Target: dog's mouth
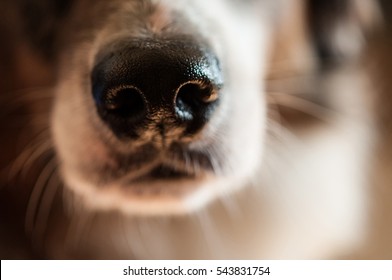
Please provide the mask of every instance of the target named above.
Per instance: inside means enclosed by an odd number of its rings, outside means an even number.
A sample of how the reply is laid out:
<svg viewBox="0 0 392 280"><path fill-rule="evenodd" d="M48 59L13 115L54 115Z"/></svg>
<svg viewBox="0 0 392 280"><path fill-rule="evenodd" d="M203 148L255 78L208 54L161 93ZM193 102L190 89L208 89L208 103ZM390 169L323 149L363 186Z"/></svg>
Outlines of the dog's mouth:
<svg viewBox="0 0 392 280"><path fill-rule="evenodd" d="M88 179L76 176L66 176L69 187L77 194L81 195L87 206L99 210L105 209L112 210L120 210L127 214L133 214L141 212L156 215L168 213L182 213L192 211L216 197L217 189L221 187L221 177L205 167L199 166L196 171L180 161L161 160L154 164L148 165L148 163L142 167L143 171L130 170L121 176L100 184L96 184ZM105 177L105 174L100 173L100 178Z"/></svg>
<svg viewBox="0 0 392 280"><path fill-rule="evenodd" d="M121 191L133 198L142 200L146 198L151 199L158 199L162 201L166 199L173 200L182 200L186 197L196 192L203 187L202 186L204 181L205 183L208 172L200 171L197 173L171 166L165 163L166 164L160 164L135 177L130 176L124 180L120 180L117 184L121 187Z"/></svg>
<svg viewBox="0 0 392 280"><path fill-rule="evenodd" d="M214 158L202 152L190 151L178 147L178 145L173 145L170 149L165 152L157 149L156 155L151 157L149 161L144 162L143 164L139 161L139 169L130 168L124 175L114 180L124 189L128 189L128 191L137 190L141 188L145 189L154 188L160 188L168 190L173 188L198 189L198 183L207 177L214 177L217 175L212 163L213 159L217 162L218 155L216 154ZM136 165L131 164L132 168Z"/></svg>
<svg viewBox="0 0 392 280"><path fill-rule="evenodd" d="M163 164L161 164L156 167L146 174L142 175L134 180L134 182L140 183L142 182L157 181L163 180L166 181L186 180L185 179L191 180L197 177L196 176L195 174L187 171L175 169L176 168Z"/></svg>

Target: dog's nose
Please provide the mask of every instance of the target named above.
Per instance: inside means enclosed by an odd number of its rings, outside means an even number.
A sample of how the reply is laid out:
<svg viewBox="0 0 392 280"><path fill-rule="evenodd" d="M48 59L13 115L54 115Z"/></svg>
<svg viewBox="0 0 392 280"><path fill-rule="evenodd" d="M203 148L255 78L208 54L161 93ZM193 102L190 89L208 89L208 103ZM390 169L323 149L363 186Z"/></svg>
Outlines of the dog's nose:
<svg viewBox="0 0 392 280"><path fill-rule="evenodd" d="M118 137L137 137L140 130L149 127L149 123L169 121L177 126L182 126L187 134L193 133L201 129L210 119L220 100L220 90L223 85L223 79L218 60L212 51L204 45L189 39L170 39L160 40L133 40L109 47L105 54L97 56L97 62L92 73L92 81L93 95L99 115L109 126Z"/></svg>

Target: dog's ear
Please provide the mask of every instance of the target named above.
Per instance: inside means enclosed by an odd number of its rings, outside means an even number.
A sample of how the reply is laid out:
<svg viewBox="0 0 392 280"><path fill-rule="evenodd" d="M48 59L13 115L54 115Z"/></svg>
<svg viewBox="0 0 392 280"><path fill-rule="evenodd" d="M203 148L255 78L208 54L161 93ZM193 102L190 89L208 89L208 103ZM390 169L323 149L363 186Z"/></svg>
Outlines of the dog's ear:
<svg viewBox="0 0 392 280"><path fill-rule="evenodd" d="M377 0L307 0L307 11L310 31L314 44L316 52L322 65L327 65L341 61L345 61L357 57L363 47L368 35L373 29L379 25L381 17Z"/></svg>

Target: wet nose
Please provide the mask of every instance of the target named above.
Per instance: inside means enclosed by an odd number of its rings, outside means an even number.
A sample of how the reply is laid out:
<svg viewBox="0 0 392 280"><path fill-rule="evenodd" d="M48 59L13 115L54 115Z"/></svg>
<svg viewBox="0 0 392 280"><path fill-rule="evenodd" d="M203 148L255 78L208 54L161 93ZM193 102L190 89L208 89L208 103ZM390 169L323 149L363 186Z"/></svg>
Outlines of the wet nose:
<svg viewBox="0 0 392 280"><path fill-rule="evenodd" d="M98 114L118 137L138 137L137 132L146 127L158 117L162 119L169 119L177 125L183 127L187 134L197 132L209 121L217 107L221 98L220 90L223 85L222 74L217 57L209 48L202 44L189 39L170 39L160 40L131 40L114 46L108 47L105 53L97 56L97 62L92 72L92 87L93 95Z"/></svg>

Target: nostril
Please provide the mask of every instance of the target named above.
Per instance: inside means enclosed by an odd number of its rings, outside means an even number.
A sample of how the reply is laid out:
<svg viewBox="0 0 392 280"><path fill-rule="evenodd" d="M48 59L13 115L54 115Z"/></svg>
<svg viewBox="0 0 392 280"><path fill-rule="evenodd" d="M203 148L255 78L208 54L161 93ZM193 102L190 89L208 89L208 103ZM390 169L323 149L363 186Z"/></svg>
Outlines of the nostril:
<svg viewBox="0 0 392 280"><path fill-rule="evenodd" d="M140 90L135 87L129 86L121 87L114 89L109 90L104 96L102 102L103 109L106 113L119 118L130 121L137 121L144 117L146 112L146 108L144 99L142 94Z"/></svg>
<svg viewBox="0 0 392 280"><path fill-rule="evenodd" d="M106 122L114 133L119 137L129 137L133 138L138 136L136 128L141 125L144 121L148 112L147 103L143 94L138 88L130 85L113 87L110 87L106 89L102 89L97 85L93 90L94 98L99 116Z"/></svg>
<svg viewBox="0 0 392 280"><path fill-rule="evenodd" d="M218 90L214 88L211 84L199 81L192 81L184 84L179 87L177 91L175 102L175 110L177 115L183 120L190 121L201 116L206 116L209 108L212 108L214 104L219 98Z"/></svg>

